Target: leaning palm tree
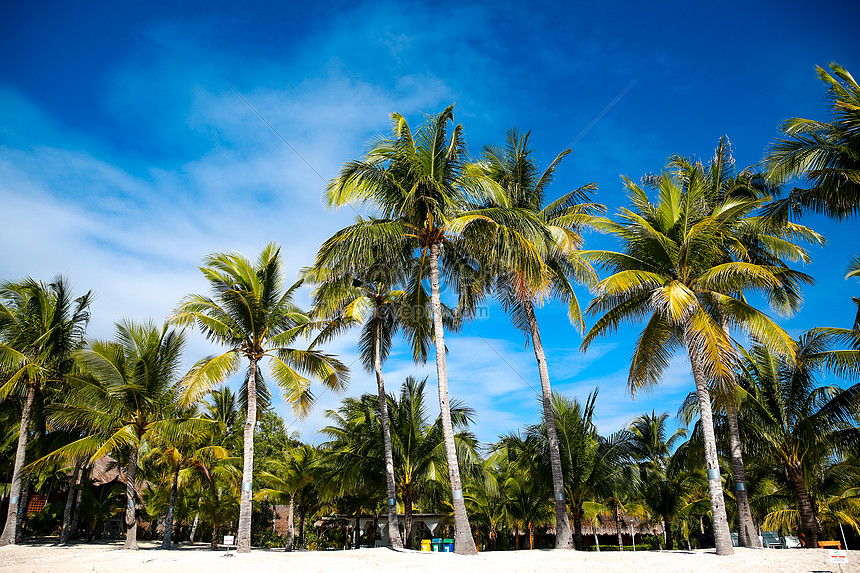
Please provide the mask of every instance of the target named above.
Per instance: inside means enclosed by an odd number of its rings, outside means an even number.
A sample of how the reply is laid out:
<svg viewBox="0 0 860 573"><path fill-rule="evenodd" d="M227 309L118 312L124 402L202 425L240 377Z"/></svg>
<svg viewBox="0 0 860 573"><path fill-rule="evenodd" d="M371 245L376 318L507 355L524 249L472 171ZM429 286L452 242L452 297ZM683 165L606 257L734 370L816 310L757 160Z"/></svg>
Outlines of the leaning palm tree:
<svg viewBox="0 0 860 573"><path fill-rule="evenodd" d="M125 518L126 530L125 549L138 549L136 508L138 500L136 479L141 445L157 434L172 440L185 433L195 433L208 426L211 422L197 418L176 419L171 414L179 393L178 379L182 352L185 342L182 333L153 324L124 321L116 325L116 339L112 341L92 341L78 354L82 372L70 377L70 388L64 403L50 406L48 412L51 422L62 428L83 430L86 435L35 462L36 466L58 459L72 459L88 456L90 464L107 455L125 460L126 504Z"/></svg>
<svg viewBox="0 0 860 573"><path fill-rule="evenodd" d="M556 519L556 548L571 548L573 543L564 495L564 482L556 428L552 414L552 392L546 358L543 348L535 308L547 297L555 297L567 304L570 321L581 333L584 329L584 321L573 287L574 282L592 284L596 282L596 272L577 254L582 245L581 229L587 225L592 215L604 210L603 206L587 201L589 192L597 189L596 183L588 184L545 205L547 190L562 159L570 153L568 149L559 154L541 174L529 146L529 133L521 134L515 129L510 129L504 149L485 147L480 168L505 191L507 205L532 213L546 226L551 242L545 250L544 270L541 283L530 284L516 268L498 268L492 280L496 295L516 326L532 343L541 381L543 414L548 436Z"/></svg>
<svg viewBox="0 0 860 573"><path fill-rule="evenodd" d="M82 342L89 315L89 306L93 297L91 291L75 299L65 278L59 277L48 285L31 279L14 282L4 282L0 287L0 402L12 395L24 395L10 489L10 500L5 526L0 539L0 546L15 543L17 530L23 517L23 511L20 504L26 454L34 405L51 386L61 386L65 375L73 370L74 363L73 354Z"/></svg>
<svg viewBox="0 0 860 573"><path fill-rule="evenodd" d="M315 323L293 303L293 296L301 281L285 290L282 282L279 246L271 242L263 250L254 264L238 253L215 253L205 258L200 270L210 284L213 297L191 294L181 301L169 321L180 326L198 326L208 339L227 348L226 352L202 359L183 380L186 387L183 402L192 402L238 371L242 357L249 361L245 378L246 412L240 514L237 535L237 552L250 552L254 437L258 403L258 394L265 386L259 362L268 357L271 375L300 414L306 413L313 402L310 375L322 381L326 387L339 391L344 388L347 378L347 369L340 361L316 348L301 349L292 347L299 335L308 334Z"/></svg>
<svg viewBox="0 0 860 573"><path fill-rule="evenodd" d="M635 210L621 209L618 222L608 219L597 220L596 227L615 236L621 241L623 252L591 251L585 254L614 273L597 284L597 294L588 307L590 314L603 313L585 337L582 345L583 351L599 336L615 331L622 322L650 317L637 343L629 373L630 391L657 384L676 348L685 348L690 359L700 407L717 552L722 555L733 553L727 522L712 419L710 383L732 387L735 354L724 324L745 330L785 356L793 356L794 342L773 320L747 302L743 294L748 291L764 291L782 284L785 268L726 259L727 243L747 216L762 204L762 200L731 199L712 205L704 178L696 174L694 165L692 174L681 179L670 173L649 177L646 182L658 192L658 203L651 203L645 191L630 180L625 181Z"/></svg>
<svg viewBox="0 0 860 573"><path fill-rule="evenodd" d="M807 547L817 547L817 539L822 532L815 500L811 494L808 484L814 484L824 467L836 453L850 451L860 443L859 415L857 405L860 394L860 382L844 389L834 385L820 386L818 380L821 374L828 371L840 377L855 378L860 374L860 336L854 331L842 329L815 329L800 336L796 361L786 361L761 344L756 344L748 351L744 351L739 381L745 392L743 419L757 439L751 444L754 455L770 462L772 466L781 467L796 497L801 526Z"/></svg>
<svg viewBox="0 0 860 573"><path fill-rule="evenodd" d="M485 176L466 172L466 150L461 125L449 130L449 124L453 123L453 105L431 118L414 134L401 114L392 114L393 133L391 138L379 140L362 160L348 162L326 189L326 200L330 206L365 205L375 210L379 218L361 221L340 233L340 240L326 242L320 254L332 267L347 270L355 259L361 265L372 252L407 252L420 257L418 282L429 277L431 294L432 334L435 347L439 397L452 495L456 531L455 552L470 554L476 553L464 501L450 412L440 283L442 272L462 296L470 286L457 280L473 270L472 263L501 260L520 270L530 282L536 281L541 269L539 251L517 248L544 232L540 223L526 213L508 208L503 193ZM490 200L504 207L477 208Z"/></svg>

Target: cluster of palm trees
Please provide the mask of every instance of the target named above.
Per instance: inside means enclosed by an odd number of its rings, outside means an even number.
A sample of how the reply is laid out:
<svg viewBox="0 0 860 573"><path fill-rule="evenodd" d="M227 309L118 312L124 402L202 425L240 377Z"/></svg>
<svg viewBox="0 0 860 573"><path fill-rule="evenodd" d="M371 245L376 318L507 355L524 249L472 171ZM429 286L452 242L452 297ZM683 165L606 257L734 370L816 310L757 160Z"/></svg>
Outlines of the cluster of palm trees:
<svg viewBox="0 0 860 573"><path fill-rule="evenodd" d="M845 69L831 64L834 76L819 70L833 101L834 121L791 120L785 124L786 137L768 149L763 171L735 171L728 138L722 138L708 164L673 155L662 173L624 182L631 202L613 218L594 199L593 183L549 201L548 189L567 149L540 171L526 134L511 129L503 148L487 147L472 161L451 106L413 131L402 115L392 114L392 135L378 140L362 159L348 162L324 190L328 205L366 208L369 213L327 240L297 283L285 288L277 245L267 245L254 263L235 253L213 253L200 267L212 293L183 298L164 326L126 321L118 324L114 341L85 339L90 293L74 300L64 278L47 285L30 280L2 284L0 313L1 416L20 419L8 496L9 510L0 545L16 541L32 476L69 464L73 486L84 468L107 455L124 469L126 547L135 548L139 506L165 497L164 542L168 547L179 501L211 526L213 544L220 526L235 521L240 553L250 550L254 501L284 503L304 520L320 511L378 515L384 505L392 546L413 545L412 512L418 507L452 516L456 553L476 553L474 532L484 528L489 544L511 523L534 538L535 528L551 524L557 548L583 547L582 524L610 514L619 526L626 515L660 522L669 548L708 518L718 554L731 554L730 519L742 545L757 546L759 528L799 526L809 546L843 522L857 527L858 386L821 385L823 373L853 381L860 367L860 334L852 329L814 329L795 341L761 307L786 315L798 309L810 277L789 265L810 260L803 244L821 244L824 238L794 220L808 208L841 219L859 214L860 87ZM657 385L676 350L688 356L696 388L682 410L693 430L684 445L682 432L667 437L666 416L642 415L621 433L602 438L592 423L596 392L583 403L553 393L535 309L551 297L566 303L571 324L584 334L582 351L626 322L645 324L630 361L630 391ZM501 437L484 458L467 428L473 412L448 397L445 333L460 327L493 298L533 346L541 383L542 420L522 432ZM347 384L347 366L322 349L328 341L355 327L360 328L359 349L364 366L375 374L378 393L346 400L324 432L331 440L318 448L283 439L280 450L260 458L254 448L259 413L267 412L270 377L301 416L314 405L313 380L339 392ZM399 398L385 391L384 362L400 339L409 345L417 363L435 357L440 415L432 424L425 418L423 382L406 381ZM224 352L201 359L185 374L179 371L185 328L197 328ZM615 236L619 251L583 249L582 232L587 227ZM244 382L236 406L217 387L241 369ZM305 313L292 300L302 283L313 286L313 309ZM805 177L812 187L783 194L780 185L793 177ZM76 488L71 487L61 531L70 531ZM595 294L583 312L573 286L588 286ZM397 526L400 512L407 518L403 536ZM136 479L138 468L148 469L146 480ZM597 318L586 332L585 315Z"/></svg>

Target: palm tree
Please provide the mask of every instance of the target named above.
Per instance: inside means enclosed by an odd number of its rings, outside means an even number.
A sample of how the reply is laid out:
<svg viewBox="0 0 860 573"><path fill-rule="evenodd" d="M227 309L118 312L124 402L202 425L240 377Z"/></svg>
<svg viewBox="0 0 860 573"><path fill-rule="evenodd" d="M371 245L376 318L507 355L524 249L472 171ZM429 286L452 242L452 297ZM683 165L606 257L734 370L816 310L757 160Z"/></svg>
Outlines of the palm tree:
<svg viewBox="0 0 860 573"><path fill-rule="evenodd" d="M672 525L674 517L678 512L683 492L677 477L677 463L672 463L672 457L675 449L686 436L686 429L680 428L669 436L666 422L669 414L663 413L659 416L654 413L637 416L629 425L626 434L626 447L630 455L638 464L642 498L653 513L662 517L667 549L673 549Z"/></svg>
<svg viewBox="0 0 860 573"><path fill-rule="evenodd" d="M303 444L284 452L282 458L270 459L267 465L268 469L260 473L260 478L265 487L256 493L255 499L266 499L288 506L288 525L285 546L285 551L292 551L295 534L294 519L296 498L301 490L311 484L315 477L313 472L307 471L308 467L304 462L314 457L310 452L313 447Z"/></svg>
<svg viewBox="0 0 860 573"><path fill-rule="evenodd" d="M186 432L198 432L210 422L197 418L174 419L169 414L179 395L178 372L185 341L182 334L154 324L125 321L117 324L115 341L92 341L78 354L83 373L70 376L70 388L64 403L50 406L48 412L52 423L62 428L77 428L86 432L84 437L58 449L35 464L43 464L55 459L73 459L87 455L90 463L108 455L125 459L126 505L125 515L126 533L125 549L138 549L136 508L138 493L135 481L141 444L157 434L173 439Z"/></svg>
<svg viewBox="0 0 860 573"><path fill-rule="evenodd" d="M304 350L290 347L300 335L309 333L314 322L291 301L301 281L284 291L281 274L279 247L271 242L263 249L255 264L237 253L208 255L200 269L210 284L213 296L190 295L181 301L170 320L174 324L191 327L198 325L207 338L227 348L227 352L201 360L185 378L186 391L184 401L191 402L238 371L242 356L248 360L248 368L245 378L247 409L244 431L243 471L239 521L237 535L237 552L250 552L254 437L258 403L258 392L265 388L259 362L268 356L271 375L300 413L306 413L313 401L310 380L302 374L308 374L321 380L329 388L341 391L347 380L347 368L333 357L313 347Z"/></svg>
<svg viewBox="0 0 860 573"><path fill-rule="evenodd" d="M644 190L630 180L625 183L635 210L621 209L618 222L607 219L598 220L594 226L619 238L624 252L592 251L585 253L614 273L597 284L597 294L587 308L590 313L604 313L583 339L583 351L599 336L614 331L620 323L651 316L636 346L630 369L629 384L632 391L658 383L676 347L686 348L690 360L700 407L717 552L722 555L733 554L726 516L713 427L709 381L730 388L733 383L733 365L735 354L724 324L744 329L783 355L793 356L794 345L789 336L768 317L749 304L742 295L746 291L769 291L783 284L788 271L783 268L725 259L730 239L748 215L760 205L762 200L731 199L718 205L711 202L706 181L693 166L693 172L682 178L669 173L647 178L647 183L658 192L658 202L652 205Z"/></svg>
<svg viewBox="0 0 860 573"><path fill-rule="evenodd" d="M726 262L737 260L780 269L779 281L766 288L766 294L773 309L787 316L794 312L801 306L800 284L812 282L806 275L790 270L784 261L809 263L811 259L805 249L791 242L799 238L817 244L824 244L824 238L808 228L789 221L775 221L769 217L749 216L742 220L727 239ZM747 169L738 174L734 170L735 163L728 137L720 137L713 157L706 166L679 156L672 156L670 164L682 179L701 178L710 209L718 209L727 201L768 199L779 191L760 173ZM725 411L728 427L729 449L739 521L739 542L741 546L760 547L749 503L737 414L737 398L733 383L728 382L716 387L717 401ZM728 334L728 321L722 316L719 323Z"/></svg>
<svg viewBox="0 0 860 573"><path fill-rule="evenodd" d="M353 204L366 205L376 210L380 218L361 221L341 233L342 240L325 244L320 252L333 268L350 269L351 260L366 261L371 252L421 252L421 264L416 266L422 274L414 280L422 281L429 270L433 332L439 396L455 519L455 551L464 554L476 554L464 501L450 413L440 283L442 264L451 285L459 286L457 279L475 261L502 260L517 268L531 281L540 273L540 259L534 252L516 248L544 231L529 215L505 207L476 208L491 199L505 206L504 196L486 177L466 172L466 150L461 125L448 129L453 120L453 105L441 113L432 117L414 134L401 114L392 113L393 137L377 141L363 160L348 162L327 188L326 199L330 206Z"/></svg>
<svg viewBox="0 0 860 573"><path fill-rule="evenodd" d="M551 389L548 369L534 307L542 303L545 297L554 296L567 304L570 321L581 333L584 329L583 317L572 285L573 281L589 284L596 282L596 275L590 265L579 257L577 251L582 245L581 228L587 224L592 214L604 211L603 206L586 202L588 192L597 190L594 182L571 192L544 206L547 188L553 179L556 168L572 150L568 149L558 155L541 174L538 169L529 146L529 132L522 135L515 129L508 131L505 149L485 147L481 167L489 178L497 183L506 193L506 203L512 207L533 213L546 227L552 242L545 251L543 280L538 284L529 284L517 269L501 268L493 279L496 294L515 325L532 343L541 381L543 413L548 435L556 519L556 548L570 548L573 544L564 495L564 483L556 429L552 414Z"/></svg>
<svg viewBox="0 0 860 573"><path fill-rule="evenodd" d="M833 122L825 122L793 117L782 124L782 129L788 138L778 140L768 149L764 161L770 176L780 182L796 177L806 177L813 186L808 189L794 188L787 197L773 206L771 211L798 214L807 209L838 219L854 217L860 214L860 178L856 175L860 169L860 85L845 68L834 62L828 65L834 76L821 67L816 67L818 76L828 89L827 97L832 106Z"/></svg>
<svg viewBox="0 0 860 573"><path fill-rule="evenodd" d="M818 538L822 532L815 502L808 486L816 481L814 477L837 451L856 446L860 439L856 406L860 391L860 382L846 389L835 386L818 386L818 376L825 370L842 377L860 374L860 338L855 331L840 329L816 329L805 333L798 340L797 361L788 361L775 354L764 345L756 344L748 351L744 351L739 381L747 395L743 402L743 419L757 438L752 444L755 456L771 461L772 466L781 467L796 497L801 526L807 547L816 547Z"/></svg>
<svg viewBox="0 0 860 573"><path fill-rule="evenodd" d="M377 253L373 253L374 261L363 270L356 272L338 272L326 267L329 263L324 256L319 256L316 267L307 271L306 276L317 284L314 294L314 311L329 320L342 322L343 326L362 325L359 343L362 361L366 369L373 371L376 377L379 409L384 448L389 537L394 548L402 548L403 544L398 530L395 475L389 418L382 367L391 350L393 338L399 330L407 336L413 349L413 357L418 362L426 362L430 338L430 317L429 298L421 281L413 281L410 291L393 288L395 284L407 282L408 253L401 253L397 260L386 260ZM327 331L333 335L342 330L334 325ZM328 242L340 242L339 232ZM421 275L413 272L412 277Z"/></svg>
<svg viewBox="0 0 860 573"><path fill-rule="evenodd" d="M17 530L25 508L19 507L26 454L34 405L50 387L62 385L64 376L72 371L74 366L73 354L82 342L89 316L89 307L93 294L89 292L75 299L66 279L58 277L48 285L28 278L18 282L3 282L0 286L0 378L3 382L0 388L0 401L19 394L24 395L10 489L10 500L6 522L0 540L0 546L16 543Z"/></svg>

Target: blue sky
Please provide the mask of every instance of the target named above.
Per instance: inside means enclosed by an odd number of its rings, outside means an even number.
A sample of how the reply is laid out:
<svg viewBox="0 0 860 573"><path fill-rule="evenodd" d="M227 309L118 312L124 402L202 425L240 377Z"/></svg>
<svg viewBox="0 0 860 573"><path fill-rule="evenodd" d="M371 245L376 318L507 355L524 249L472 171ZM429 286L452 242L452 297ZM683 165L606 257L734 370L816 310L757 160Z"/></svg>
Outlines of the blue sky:
<svg viewBox="0 0 860 573"><path fill-rule="evenodd" d="M420 3L374 2L241 4L211 1L174 3L4 3L0 9L0 196L0 278L69 276L79 290L96 290L90 334L110 337L113 322L123 317L163 319L183 294L206 290L196 266L206 253L233 249L253 257L268 240L281 242L289 279L311 262L319 243L352 220L352 211L328 212L321 203L322 180L247 107L226 84L234 86L326 180L346 161L360 156L371 138L388 130L388 114L398 110L417 128L424 113L436 113L451 102L474 155L486 144L500 144L510 126L529 131L542 166L571 143L619 93L631 87L579 141L560 169L551 193L559 195L592 180L599 184L597 199L614 212L625 200L620 174L634 178L660 170L671 153L708 159L720 135L730 136L739 170L758 161L783 119L794 116L826 118L824 91L813 70L834 60L860 75L860 42L853 26L859 9L847 2L698 3ZM474 431L483 441L537 420L539 383L532 353L498 307L489 306L484 316L448 339L451 392L478 410ZM626 389L626 369L638 328L626 328L580 355L579 339L559 305L549 304L538 311L555 389L583 398L600 385L597 413L601 432L612 432L642 411L674 411L692 386L687 363L679 356L659 388L632 400ZM857 249L857 220L838 224L810 216L803 221L828 236L828 247L811 249L815 262L805 270L817 279L801 312L780 322L793 334L814 326L851 324L858 284L843 280L845 264ZM308 420L296 422L281 401L278 410L303 438L317 442L325 408L336 407L339 398L325 392ZM387 384L394 390L407 374L436 376L432 365L413 367L405 352L396 352L387 365ZM348 394L374 391L373 379L356 367ZM354 335L331 346L348 364L355 359ZM210 350L196 335L186 358L190 363ZM610 239L589 233L589 248L613 247Z"/></svg>

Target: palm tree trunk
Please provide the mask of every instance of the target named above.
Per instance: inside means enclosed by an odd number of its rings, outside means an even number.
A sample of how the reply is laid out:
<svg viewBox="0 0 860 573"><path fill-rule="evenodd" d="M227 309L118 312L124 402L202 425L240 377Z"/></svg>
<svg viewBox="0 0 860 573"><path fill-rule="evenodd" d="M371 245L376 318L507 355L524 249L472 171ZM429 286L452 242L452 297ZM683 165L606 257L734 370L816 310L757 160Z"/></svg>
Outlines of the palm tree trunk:
<svg viewBox="0 0 860 573"><path fill-rule="evenodd" d="M299 535L299 545L303 550L305 547L304 531L305 525L306 509L303 508L300 512Z"/></svg>
<svg viewBox="0 0 860 573"><path fill-rule="evenodd" d="M621 531L621 524L617 507L614 511L614 515L616 527L617 538L619 549L619 551L623 551L623 541Z"/></svg>
<svg viewBox="0 0 860 573"><path fill-rule="evenodd" d="M414 544L413 535L413 516L412 493L412 484L408 484L404 489L403 502L404 500L405 529L404 533L405 537L405 547L412 550Z"/></svg>
<svg viewBox="0 0 860 573"><path fill-rule="evenodd" d="M388 531L392 547L398 549L403 547L403 543L400 537L397 516L396 491L392 444L388 417L387 398L382 371L380 342L381 330L381 318L379 314L379 309L377 305L377 314L374 318L375 322L374 328L375 334L373 343L374 361L374 368L377 382L381 421L383 433L385 466L386 472L388 519Z"/></svg>
<svg viewBox="0 0 860 573"><path fill-rule="evenodd" d="M16 531L20 517L19 507L21 499L23 471L26 455L27 444L29 439L29 427L36 391L34 387L28 386L27 395L22 413L10 492L10 499L5 526L0 539L0 546L3 546L16 543Z"/></svg>
<svg viewBox="0 0 860 573"><path fill-rule="evenodd" d="M75 504L70 526L70 539L78 539L79 526L81 511L82 487L86 479L88 469L87 465L84 465L81 470L76 488Z"/></svg>
<svg viewBox="0 0 860 573"><path fill-rule="evenodd" d="M210 492L212 500L211 504L212 538L210 542L210 550L218 550L217 535L218 531L217 522L217 512L218 502L217 491L214 480L214 475L213 477L210 472L209 481Z"/></svg>
<svg viewBox="0 0 860 573"><path fill-rule="evenodd" d="M700 417L704 441L706 469L708 470L708 484L716 551L717 555L730 555L734 553L729 530L721 481L719 475L720 468L718 459L711 404L711 399L700 358L700 350L687 334L685 341L689 355L699 403Z"/></svg>
<svg viewBox="0 0 860 573"><path fill-rule="evenodd" d="M555 548L560 549L569 549L573 547L572 538L567 507L564 496L564 481L556 426L552 406L552 393L545 354L542 345L539 328L532 301L527 300L522 303L528 319L534 353L537 360L542 390L542 401L544 418L548 436L556 520L556 533Z"/></svg>
<svg viewBox="0 0 860 573"><path fill-rule="evenodd" d="M598 552L600 552L599 539L598 541L597 531L597 527L593 525L593 536L595 544L596 550Z"/></svg>
<svg viewBox="0 0 860 573"><path fill-rule="evenodd" d="M582 507L580 502L573 510L574 532L574 542L576 550L582 551L584 546L583 542L582 527Z"/></svg>
<svg viewBox="0 0 860 573"><path fill-rule="evenodd" d="M815 512L814 506L804 482L802 474L802 470L799 465L786 464L785 471L798 499L798 508L801 520L801 524L805 538L804 541L806 547L814 548L818 547L818 537L821 533L821 528L820 523Z"/></svg>
<svg viewBox="0 0 860 573"><path fill-rule="evenodd" d="M671 528L671 522L668 515L664 513L663 518L663 523L664 537L666 549L670 550L674 549L674 537Z"/></svg>
<svg viewBox="0 0 860 573"><path fill-rule="evenodd" d="M191 529L189 537L189 542L193 544L195 539L196 534L199 523L199 509L195 514L194 520L193 520ZM199 506L199 500L198 503Z"/></svg>
<svg viewBox="0 0 860 573"><path fill-rule="evenodd" d="M168 509L164 527L165 527L162 544L162 549L170 549L172 541L173 525L175 508L178 491L178 477L180 468L178 463L173 476Z"/></svg>
<svg viewBox="0 0 860 573"><path fill-rule="evenodd" d="M756 529L751 512L746 481L738 419L737 403L734 396L730 396L728 400L727 417L729 432L730 455L732 468L733 478L735 485L739 527L738 536L738 545L745 547L761 547L761 543L755 533ZM728 321L722 316L720 323L723 330L728 334Z"/></svg>
<svg viewBox="0 0 860 573"><path fill-rule="evenodd" d="M83 462L82 458L76 458L75 467L72 476L63 515L59 544L64 545L68 542L72 513L73 508L77 492L77 483Z"/></svg>
<svg viewBox="0 0 860 573"><path fill-rule="evenodd" d="M251 549L251 524L252 502L253 461L254 449L254 431L256 423L257 406L256 379L257 361L256 357L249 357L250 364L247 383L247 415L244 430L244 453L239 518L237 536L237 553L248 553Z"/></svg>
<svg viewBox="0 0 860 573"><path fill-rule="evenodd" d="M736 492L736 499L738 510L739 530L738 534L740 546L749 547L762 547L756 532L755 524L753 520L746 483L741 442L740 438L737 406L734 400L729 400L727 415L732 469Z"/></svg>
<svg viewBox="0 0 860 573"><path fill-rule="evenodd" d="M133 446L129 456L129 461L126 473L126 494L127 500L125 516L126 534L126 539L123 548L127 550L138 550L137 535L136 500L136 494L134 481L137 467L138 449Z"/></svg>
<svg viewBox="0 0 860 573"><path fill-rule="evenodd" d="M534 527L533 523L529 522L528 524L529 540L529 549L532 550L534 549Z"/></svg>
<svg viewBox="0 0 860 573"><path fill-rule="evenodd" d="M472 555L477 554L465 506L450 411L450 405L447 380L447 372L441 302L439 270L439 257L440 245L434 242L430 247L431 301L439 397L442 425L452 496L455 527L455 553Z"/></svg>
<svg viewBox="0 0 860 573"><path fill-rule="evenodd" d="M26 519L30 496L32 492L32 482L29 474L22 477L22 484L21 501L17 515L15 530L15 543L19 544L23 543L24 536L23 531Z"/></svg>
<svg viewBox="0 0 860 573"><path fill-rule="evenodd" d="M285 541L285 551L290 552L293 550L294 534L294 513L295 505L293 497L291 497L288 507L286 540Z"/></svg>
<svg viewBox="0 0 860 573"><path fill-rule="evenodd" d="M520 539L518 521L517 519L514 520L515 536L515 546L518 551L520 548Z"/></svg>

